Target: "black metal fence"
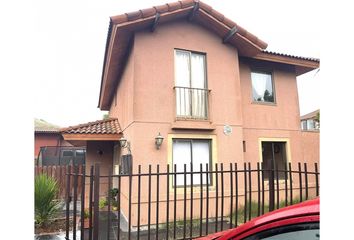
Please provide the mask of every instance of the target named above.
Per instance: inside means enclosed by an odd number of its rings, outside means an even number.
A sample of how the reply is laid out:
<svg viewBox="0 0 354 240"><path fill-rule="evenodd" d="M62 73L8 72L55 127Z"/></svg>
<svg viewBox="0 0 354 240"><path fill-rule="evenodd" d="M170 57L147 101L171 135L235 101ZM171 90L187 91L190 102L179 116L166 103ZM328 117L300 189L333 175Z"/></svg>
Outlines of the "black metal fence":
<svg viewBox="0 0 354 240"><path fill-rule="evenodd" d="M77 167L73 166L74 170L68 169L67 178L67 185L73 183L74 189L67 188L66 197L66 239L188 239L204 236L211 233L235 227L255 217L276 209L319 196L319 177L318 164L314 163L310 168L306 163L299 163L295 165L288 163L281 169L265 169L262 165L247 163L240 164L234 163L222 164L191 166L184 165L184 171L177 172L177 165L153 166L140 166L128 175L118 174L113 174L112 170L108 170L108 174L102 174L100 165L91 166L89 173L79 173ZM78 186L79 178L83 187L78 195Z"/></svg>

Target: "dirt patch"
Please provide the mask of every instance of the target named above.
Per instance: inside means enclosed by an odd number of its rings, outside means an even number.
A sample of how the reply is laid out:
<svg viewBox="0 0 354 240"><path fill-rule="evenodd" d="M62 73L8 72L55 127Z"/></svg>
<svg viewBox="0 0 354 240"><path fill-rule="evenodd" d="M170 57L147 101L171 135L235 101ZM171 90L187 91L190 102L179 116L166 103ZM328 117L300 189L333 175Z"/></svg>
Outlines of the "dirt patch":
<svg viewBox="0 0 354 240"><path fill-rule="evenodd" d="M66 220L65 218L61 218L59 219L55 219L51 221L48 225L44 226L40 226L36 225L35 228L35 234L51 233L64 232L66 228ZM72 226L73 222L71 218L69 223L70 231L72 230Z"/></svg>

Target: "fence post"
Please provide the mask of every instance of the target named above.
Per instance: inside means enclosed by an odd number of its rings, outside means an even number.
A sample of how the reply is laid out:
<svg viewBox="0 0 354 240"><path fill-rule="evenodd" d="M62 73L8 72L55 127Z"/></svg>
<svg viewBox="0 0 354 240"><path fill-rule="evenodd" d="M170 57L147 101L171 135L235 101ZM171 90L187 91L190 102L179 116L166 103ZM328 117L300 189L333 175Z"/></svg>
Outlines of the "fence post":
<svg viewBox="0 0 354 240"><path fill-rule="evenodd" d="M272 158L269 177L269 211L273 211L274 209L275 201L275 197L274 180L274 158L275 160L274 151L274 143L272 143Z"/></svg>
<svg viewBox="0 0 354 240"><path fill-rule="evenodd" d="M71 196L70 195L70 182L71 166L69 165L66 170L66 237L64 237L68 240L69 240L69 216L70 200Z"/></svg>
<svg viewBox="0 0 354 240"><path fill-rule="evenodd" d="M81 191L81 232L80 236L81 240L84 240L84 227L85 209L85 176L86 172L85 165L82 165L82 172Z"/></svg>
<svg viewBox="0 0 354 240"><path fill-rule="evenodd" d="M73 165L74 172L73 179L73 188L74 193L73 204L73 240L76 240L76 226L77 220L76 222L77 214L77 201L78 191L77 193L78 187L78 167L77 165Z"/></svg>
<svg viewBox="0 0 354 240"><path fill-rule="evenodd" d="M110 169L108 175L108 214L107 219L108 217L107 226L107 240L111 239L110 238L111 220L111 199L113 198L112 185L112 179L113 171L114 170Z"/></svg>
<svg viewBox="0 0 354 240"><path fill-rule="evenodd" d="M99 164L95 164L94 186L94 214L93 239L95 240L100 238L98 238L99 234L99 196L100 178L100 166Z"/></svg>
<svg viewBox="0 0 354 240"><path fill-rule="evenodd" d="M315 172L316 186L316 196L319 196L319 185L318 182L319 184L318 175L318 165L319 164L315 163Z"/></svg>

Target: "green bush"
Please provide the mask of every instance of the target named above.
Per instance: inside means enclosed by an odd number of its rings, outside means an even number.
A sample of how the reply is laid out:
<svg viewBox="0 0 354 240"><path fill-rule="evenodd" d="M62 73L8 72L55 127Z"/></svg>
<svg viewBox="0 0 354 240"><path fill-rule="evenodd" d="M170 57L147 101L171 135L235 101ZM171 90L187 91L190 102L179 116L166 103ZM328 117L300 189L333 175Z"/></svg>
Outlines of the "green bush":
<svg viewBox="0 0 354 240"><path fill-rule="evenodd" d="M84 218L86 219L90 217L90 213L88 209L85 209L84 212Z"/></svg>
<svg viewBox="0 0 354 240"><path fill-rule="evenodd" d="M108 205L107 199L103 198L102 197L99 201L99 208L101 209Z"/></svg>
<svg viewBox="0 0 354 240"><path fill-rule="evenodd" d="M55 179L50 177L45 174L42 174L35 177L35 220L36 224L40 225L47 225L51 219L57 215L59 208L59 203L56 199L58 192L58 185Z"/></svg>
<svg viewBox="0 0 354 240"><path fill-rule="evenodd" d="M249 219L249 203L247 203L247 210L246 217L246 221L248 221L258 216L258 204L256 201L252 201L251 204L251 219ZM243 205L240 205L238 209L237 216L237 222L238 224L242 224L244 221L244 210L245 210ZM293 205L298 203L300 202L300 198L298 197L294 197L293 200ZM268 213L269 211L269 206L270 205L266 204L264 206L264 213ZM281 208L285 207L285 200L279 202L279 208ZM236 216L236 215L235 211L231 216L234 220ZM288 205L290 205L290 199L288 199ZM276 209L277 205L275 202L275 207ZM259 206L262 207L262 205ZM260 211L261 213L261 208Z"/></svg>

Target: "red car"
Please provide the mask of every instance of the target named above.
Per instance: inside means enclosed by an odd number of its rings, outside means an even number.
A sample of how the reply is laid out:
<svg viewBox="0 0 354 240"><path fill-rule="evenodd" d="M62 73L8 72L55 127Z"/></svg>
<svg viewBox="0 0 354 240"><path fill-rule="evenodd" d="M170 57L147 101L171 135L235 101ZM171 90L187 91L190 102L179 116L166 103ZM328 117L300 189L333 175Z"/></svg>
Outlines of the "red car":
<svg viewBox="0 0 354 240"><path fill-rule="evenodd" d="M211 240L211 239L226 240L231 239L238 240L256 240L260 239L269 240L278 240L282 239L289 240L316 240L320 239L319 232L320 212L320 208L319 206L320 202L319 198L307 201L294 205L276 210L255 218L248 222L236 228L213 234L198 239Z"/></svg>

